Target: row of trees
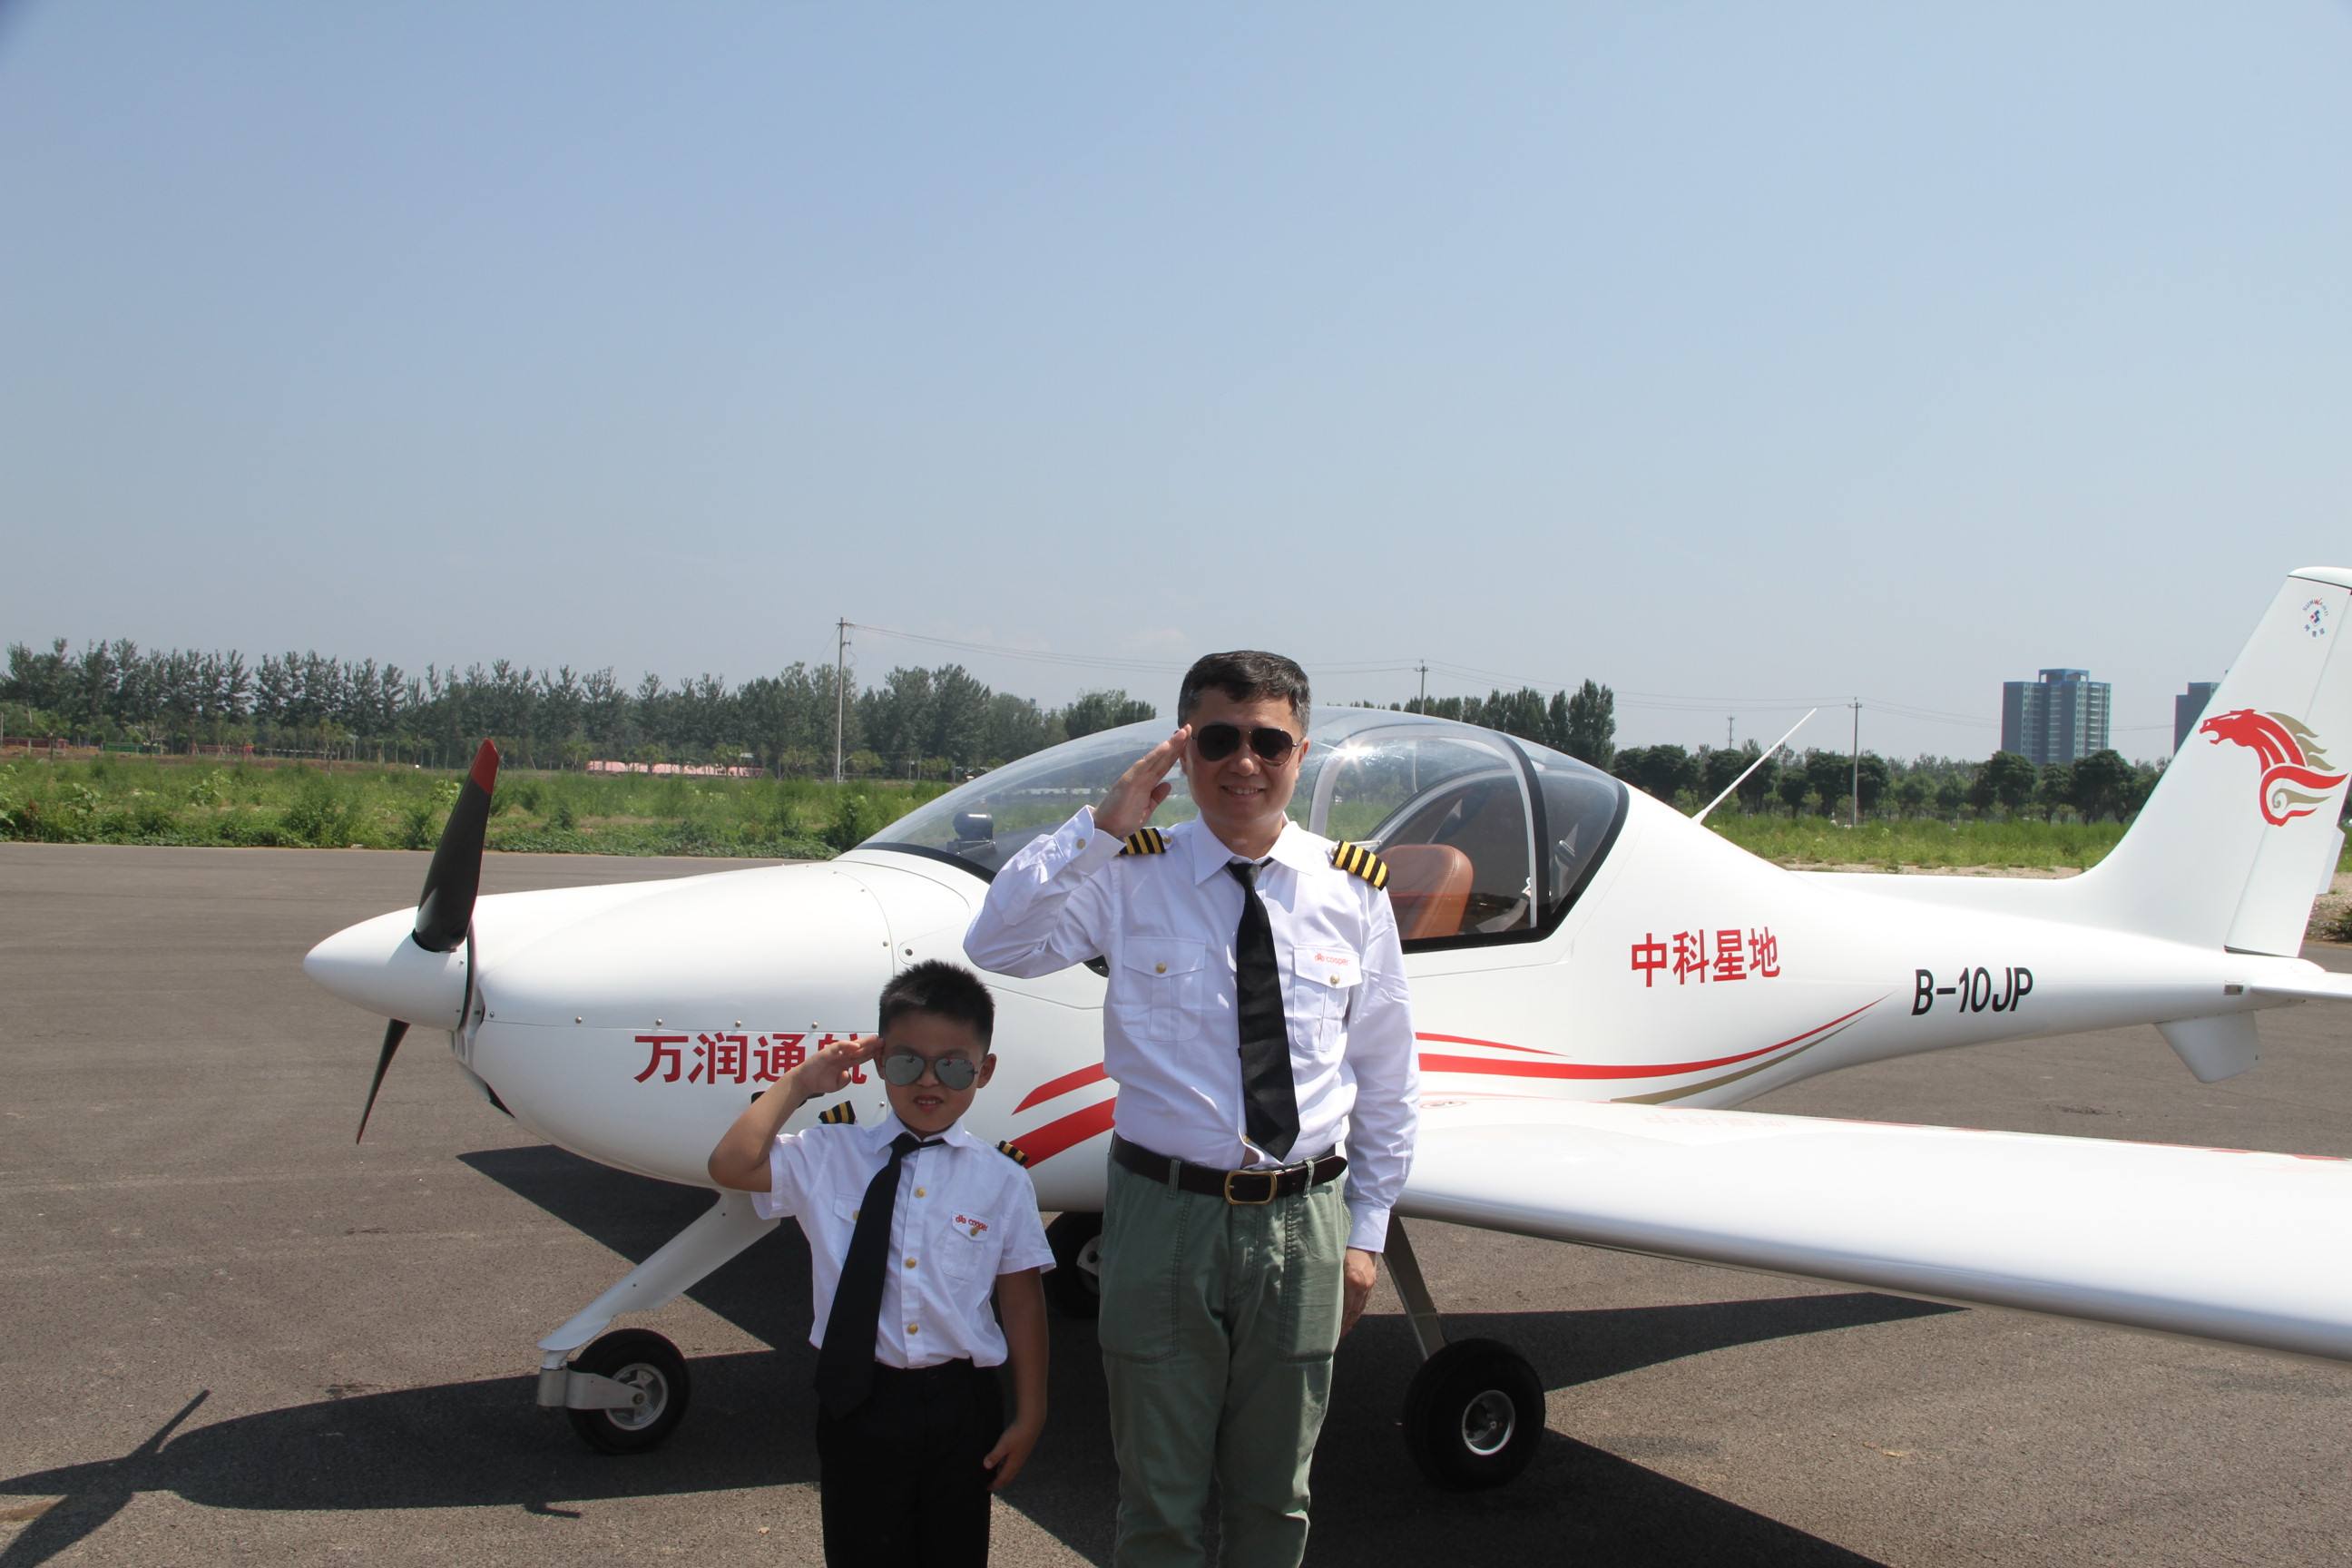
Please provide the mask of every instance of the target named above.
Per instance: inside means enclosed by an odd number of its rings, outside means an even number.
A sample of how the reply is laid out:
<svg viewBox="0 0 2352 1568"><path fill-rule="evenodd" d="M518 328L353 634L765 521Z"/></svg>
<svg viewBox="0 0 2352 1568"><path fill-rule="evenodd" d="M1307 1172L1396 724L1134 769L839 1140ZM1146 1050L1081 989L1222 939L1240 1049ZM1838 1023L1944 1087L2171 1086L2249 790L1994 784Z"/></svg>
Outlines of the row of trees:
<svg viewBox="0 0 2352 1568"><path fill-rule="evenodd" d="M644 761L752 763L781 773L828 773L833 766L836 700L835 670L799 663L734 688L709 673L670 686L655 675L625 688L610 670L535 669L503 660L410 675L395 665L339 660L311 652L265 656L250 666L237 651L143 650L128 640L89 644L75 654L61 638L44 652L14 643L0 686L0 731L88 742L128 741L181 750L199 743L450 763L488 734L520 766L582 766L593 756ZM2129 816L2144 802L2159 772L2103 751L2069 766L2039 767L2009 752L1979 763L1925 756L1906 763L1864 752L1858 769L1848 752L1820 750L1775 757L1748 776L1737 795L1742 810L1842 815L1856 790L1864 815L2075 814L2086 820ZM1006 762L1067 739L1155 716L1152 705L1117 690L1089 692L1058 710L991 688L959 665L892 668L880 684L861 689L850 677L840 706L848 770L861 775L944 774ZM1583 760L1665 800L1690 807L1717 796L1756 761L1759 748L1616 747L1613 689L1589 679L1574 691L1520 689L1388 705L1498 729Z"/></svg>
<svg viewBox="0 0 2352 1568"><path fill-rule="evenodd" d="M1932 756L1894 763L1875 753L1822 749L1776 755L1758 767L1759 743L1692 751L1675 743L1619 749L1614 744L1613 690L1589 679L1577 691L1493 690L1488 696L1416 700L1391 706L1485 725L1578 757L1659 798L1690 810L1715 799L1746 773L1735 797L1743 811L1844 816L1857 805L1865 816L1890 811L1901 816L1956 818L1967 813L2052 817L2067 811L2085 821L2129 816L2144 804L2162 768L2130 763L2110 749L2069 763L2038 767L2021 754L2000 751L1982 763Z"/></svg>
<svg viewBox="0 0 2352 1568"><path fill-rule="evenodd" d="M1088 692L1061 709L992 689L959 666L892 669L881 684L862 689L850 676L837 695L834 668L796 664L734 688L708 673L671 686L651 674L631 689L610 670L535 669L504 660L411 675L395 665L339 660L314 653L266 655L250 666L237 651L143 650L128 640L89 644L75 654L61 638L44 652L13 643L0 686L0 732L96 743L130 742L179 751L199 744L448 763L488 734L520 766L582 766L592 758L733 763L747 758L778 773L830 773L834 763L837 700L845 750L857 773L941 773L1000 763L1081 734L1153 717L1152 706L1118 690Z"/></svg>
<svg viewBox="0 0 2352 1568"><path fill-rule="evenodd" d="M1818 749L1774 757L1748 774L1737 792L1740 808L1751 814L1784 809L1790 815L1848 816L1857 804L1862 814L1958 818L1966 814L2040 815L2047 820L2067 812L2084 821L2127 818L2143 805L2163 771L2159 765L2133 763L2108 749L2070 763L2038 766L2018 753L1999 751L1982 763L1933 756L1892 763L1875 753ZM1712 801L1756 761L1759 750L1753 742L1741 748L1703 748L1695 753L1671 744L1619 751L1612 770L1617 776L1664 800L1691 807Z"/></svg>

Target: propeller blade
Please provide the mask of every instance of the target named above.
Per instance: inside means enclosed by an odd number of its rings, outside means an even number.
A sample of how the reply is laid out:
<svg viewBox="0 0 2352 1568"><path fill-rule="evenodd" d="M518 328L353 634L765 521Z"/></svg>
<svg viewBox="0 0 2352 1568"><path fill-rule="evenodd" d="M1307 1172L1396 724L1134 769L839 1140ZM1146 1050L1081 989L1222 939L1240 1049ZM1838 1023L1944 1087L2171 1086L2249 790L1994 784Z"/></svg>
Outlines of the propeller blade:
<svg viewBox="0 0 2352 1568"><path fill-rule="evenodd" d="M395 1019L389 1022L382 1045L373 1080L354 1142L358 1144L363 1138L366 1125L389 1066L409 1026L405 1021Z"/></svg>
<svg viewBox="0 0 2352 1568"><path fill-rule="evenodd" d="M489 806L499 762L495 746L486 739L478 750L433 856L417 910L413 940L427 952L452 952L467 933L478 893Z"/></svg>

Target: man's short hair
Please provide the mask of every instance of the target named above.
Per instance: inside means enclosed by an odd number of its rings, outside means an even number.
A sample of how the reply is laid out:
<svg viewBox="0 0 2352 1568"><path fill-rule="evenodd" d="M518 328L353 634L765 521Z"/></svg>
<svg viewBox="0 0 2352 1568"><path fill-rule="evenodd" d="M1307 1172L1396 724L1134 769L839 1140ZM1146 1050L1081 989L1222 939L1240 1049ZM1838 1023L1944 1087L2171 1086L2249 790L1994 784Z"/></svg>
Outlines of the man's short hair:
<svg viewBox="0 0 2352 1568"><path fill-rule="evenodd" d="M1189 668L1181 685L1177 713L1178 723L1189 722L1204 690L1213 687L1236 702L1286 699L1302 732L1307 727L1310 709L1309 685L1306 673L1297 662L1283 656L1257 650L1236 650L1202 656Z"/></svg>
<svg viewBox="0 0 2352 1568"><path fill-rule="evenodd" d="M879 995L879 1031L887 1033L897 1017L919 1011L941 1016L970 1026L984 1050L992 1045L994 1011L992 996L985 984L969 969L940 959L916 963L890 978Z"/></svg>

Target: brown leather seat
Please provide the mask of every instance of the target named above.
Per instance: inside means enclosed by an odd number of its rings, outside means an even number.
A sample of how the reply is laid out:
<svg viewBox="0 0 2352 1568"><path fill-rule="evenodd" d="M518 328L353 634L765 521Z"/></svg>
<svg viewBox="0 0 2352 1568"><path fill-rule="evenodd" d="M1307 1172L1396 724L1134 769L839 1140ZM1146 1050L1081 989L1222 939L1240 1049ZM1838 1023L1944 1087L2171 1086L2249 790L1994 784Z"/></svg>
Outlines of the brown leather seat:
<svg viewBox="0 0 2352 1568"><path fill-rule="evenodd" d="M1402 844L1379 851L1390 872L1387 887L1402 941L1454 935L1460 931L1473 883L1474 867L1468 856L1449 845Z"/></svg>

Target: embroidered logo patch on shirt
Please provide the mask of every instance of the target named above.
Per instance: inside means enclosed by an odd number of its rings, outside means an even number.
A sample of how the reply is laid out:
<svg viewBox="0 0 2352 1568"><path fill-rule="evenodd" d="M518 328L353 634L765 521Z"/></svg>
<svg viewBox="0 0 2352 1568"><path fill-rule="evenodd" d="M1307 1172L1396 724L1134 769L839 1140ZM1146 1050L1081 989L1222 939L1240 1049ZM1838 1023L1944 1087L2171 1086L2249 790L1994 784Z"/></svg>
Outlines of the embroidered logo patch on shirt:
<svg viewBox="0 0 2352 1568"><path fill-rule="evenodd" d="M953 1225L976 1240L989 1228L985 1221L959 1213L954 1216Z"/></svg>

